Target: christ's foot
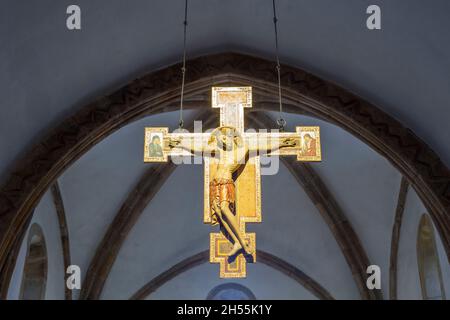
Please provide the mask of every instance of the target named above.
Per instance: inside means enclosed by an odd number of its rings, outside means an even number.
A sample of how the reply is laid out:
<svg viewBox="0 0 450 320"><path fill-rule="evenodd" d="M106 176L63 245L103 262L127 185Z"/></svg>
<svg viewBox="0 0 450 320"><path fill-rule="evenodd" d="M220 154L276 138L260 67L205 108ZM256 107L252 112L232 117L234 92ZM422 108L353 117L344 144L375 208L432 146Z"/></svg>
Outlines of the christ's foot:
<svg viewBox="0 0 450 320"><path fill-rule="evenodd" d="M242 250L242 246L238 243L240 242L235 242L233 247L229 254L230 257L235 255L241 248Z"/></svg>
<svg viewBox="0 0 450 320"><path fill-rule="evenodd" d="M254 254L253 253L252 249L250 245L250 240L248 239L246 239L244 247L245 254L250 255Z"/></svg>
<svg viewBox="0 0 450 320"><path fill-rule="evenodd" d="M252 255L253 253L253 252L248 244L246 244L244 249L246 254L248 255Z"/></svg>

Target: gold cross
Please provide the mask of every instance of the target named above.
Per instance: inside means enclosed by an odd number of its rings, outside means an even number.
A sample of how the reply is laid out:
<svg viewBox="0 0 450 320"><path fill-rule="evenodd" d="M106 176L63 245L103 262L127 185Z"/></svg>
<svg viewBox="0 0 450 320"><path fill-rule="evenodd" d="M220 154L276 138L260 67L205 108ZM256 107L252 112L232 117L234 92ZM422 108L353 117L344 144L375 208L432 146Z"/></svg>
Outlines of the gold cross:
<svg viewBox="0 0 450 320"><path fill-rule="evenodd" d="M267 151L270 156L281 156L296 155L298 161L321 161L320 130L317 126L296 127L296 132L244 132L244 108L252 108L252 87L212 87L212 108L220 108L220 127L211 133L169 133L167 128L145 128L144 162L164 162L168 160L168 156L191 156L197 151L202 151L205 164L204 169L204 224L220 224L220 233L210 233L210 263L220 263L220 278L237 278L246 276L246 262L256 262L256 233L245 233L246 223L261 223L261 205L260 158L258 152ZM231 130L235 138L239 138L245 150L251 151L230 179L217 179L223 159L211 155L218 150L212 140L212 135L216 135L221 130ZM219 206L225 200L231 211L236 222L236 231L228 225L226 216ZM248 252L243 248L230 256L236 242L236 235L241 235L241 240L246 244Z"/></svg>

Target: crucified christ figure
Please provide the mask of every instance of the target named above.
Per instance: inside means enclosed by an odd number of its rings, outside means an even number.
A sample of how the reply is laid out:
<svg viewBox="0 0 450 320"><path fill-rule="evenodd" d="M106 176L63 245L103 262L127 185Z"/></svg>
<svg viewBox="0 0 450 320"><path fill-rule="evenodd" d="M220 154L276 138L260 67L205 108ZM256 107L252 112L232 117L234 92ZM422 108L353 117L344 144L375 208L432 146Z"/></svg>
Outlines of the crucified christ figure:
<svg viewBox="0 0 450 320"><path fill-rule="evenodd" d="M285 138L279 145L266 148L247 146L244 142L240 134L234 127L226 126L222 126L215 129L211 134L208 142L208 146L199 148L184 144L182 140L178 138L172 138L169 143L170 148L178 147L193 153L203 153L203 156L214 157L219 160L215 162L215 169L211 177L210 186L210 206L212 210L212 222L221 224L233 241L233 247L228 256L236 255L242 248L246 254L252 254L251 250L246 242L242 233L239 228L239 222L235 210L235 202L236 198L235 189L235 182L233 178L233 174L243 167L247 162L250 156L256 155L256 152L250 153L250 151L262 151L268 154L282 148L296 146L296 141L292 138Z"/></svg>

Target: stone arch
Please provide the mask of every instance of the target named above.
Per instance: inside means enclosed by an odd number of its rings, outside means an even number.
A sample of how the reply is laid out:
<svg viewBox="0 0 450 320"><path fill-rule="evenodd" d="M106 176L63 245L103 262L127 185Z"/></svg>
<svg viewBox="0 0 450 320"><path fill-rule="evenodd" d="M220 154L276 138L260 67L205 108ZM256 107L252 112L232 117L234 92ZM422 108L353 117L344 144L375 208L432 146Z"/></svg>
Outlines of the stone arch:
<svg viewBox="0 0 450 320"><path fill-rule="evenodd" d="M0 296L5 298L17 253L15 247L19 245L30 222L33 209L48 188L65 169L98 142L119 128L144 116L174 109L174 104L179 98L181 78L179 73L180 63L149 74L132 82L118 90L91 103L53 129L48 136L25 155L1 189L0 202ZM389 160L407 179L420 197L427 208L442 239L447 256L450 262L450 172L435 153L416 135L380 109L346 90L297 68L283 65L281 79L284 99L290 106L285 112L307 113L333 123L353 134ZM270 95L277 94L277 82L273 62L246 55L234 53L222 53L192 59L188 62L189 72L186 77L185 97L207 92L211 85L250 85L260 92Z"/></svg>

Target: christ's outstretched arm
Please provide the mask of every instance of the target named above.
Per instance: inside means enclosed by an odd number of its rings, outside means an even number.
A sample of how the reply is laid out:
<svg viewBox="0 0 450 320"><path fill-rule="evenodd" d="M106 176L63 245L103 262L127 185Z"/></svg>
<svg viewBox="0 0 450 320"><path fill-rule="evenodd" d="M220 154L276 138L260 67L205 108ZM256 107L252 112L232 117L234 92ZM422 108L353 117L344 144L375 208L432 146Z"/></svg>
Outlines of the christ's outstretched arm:
<svg viewBox="0 0 450 320"><path fill-rule="evenodd" d="M205 156L207 156L211 154L211 152L208 147L203 146L202 142L200 145L196 144L193 139L186 139L180 138L176 137L178 138L171 138L169 142L169 146L171 149L175 148L179 148L185 150L189 152L193 155L197 154L201 154Z"/></svg>
<svg viewBox="0 0 450 320"><path fill-rule="evenodd" d="M296 139L292 137L288 137L281 140L281 142L274 144L276 145L269 144L267 143L262 146L259 146L259 144L254 145L250 144L249 148L248 146L248 151L253 153L258 152L259 154L263 153L269 155L272 153L284 148L292 147L296 147L297 143Z"/></svg>

